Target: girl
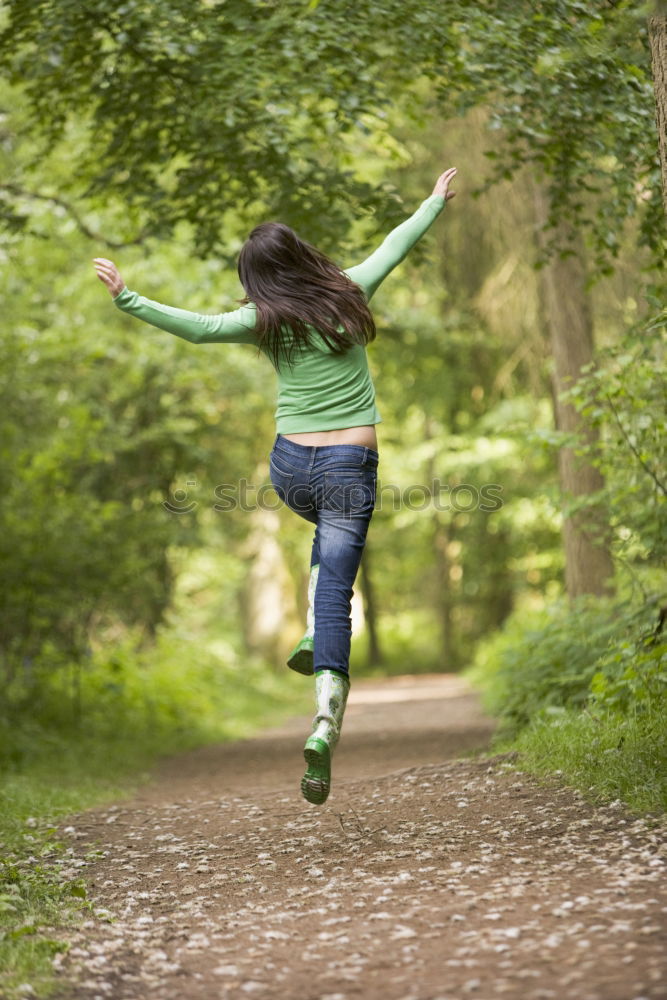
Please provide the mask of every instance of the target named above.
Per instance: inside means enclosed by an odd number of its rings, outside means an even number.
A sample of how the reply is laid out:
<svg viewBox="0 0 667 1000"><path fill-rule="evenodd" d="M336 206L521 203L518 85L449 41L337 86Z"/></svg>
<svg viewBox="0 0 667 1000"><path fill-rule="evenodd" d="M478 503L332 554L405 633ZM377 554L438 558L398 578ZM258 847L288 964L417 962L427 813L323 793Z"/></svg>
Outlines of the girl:
<svg viewBox="0 0 667 1000"><path fill-rule="evenodd" d="M374 506L378 456L375 426L380 420L364 346L375 337L375 325L367 304L382 281L426 231L454 193L448 190L457 170L452 167L439 176L432 193L410 218L397 227L365 262L344 271L282 223L268 222L255 227L239 254L238 271L246 296L240 309L217 315L201 315L155 303L128 289L112 261L95 258L95 270L121 310L193 343L230 342L253 344L270 358L278 375L277 435L270 457L271 481L280 498L295 512L315 525L311 562L307 632L289 657L288 666L302 674L315 674L316 714L304 751L307 768L301 783L302 794L310 803L323 804L330 791L332 753L339 739L349 687L350 613L353 588Z"/></svg>

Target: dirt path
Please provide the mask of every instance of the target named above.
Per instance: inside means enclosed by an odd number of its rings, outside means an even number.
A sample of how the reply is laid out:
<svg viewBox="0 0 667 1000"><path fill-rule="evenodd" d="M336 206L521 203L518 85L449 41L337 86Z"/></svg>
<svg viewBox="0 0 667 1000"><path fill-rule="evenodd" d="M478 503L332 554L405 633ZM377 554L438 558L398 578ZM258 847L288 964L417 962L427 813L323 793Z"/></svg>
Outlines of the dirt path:
<svg viewBox="0 0 667 1000"><path fill-rule="evenodd" d="M333 792L324 808L307 805L298 792L307 720L298 720L268 738L207 749L167 763L153 784L131 803L78 817L70 833L75 849L69 874L87 876L100 910L75 936L59 967L67 1000L219 1000L252 996L260 1000L459 1000L504 997L519 1000L635 1000L667 997L667 822L630 816L617 804L595 809L569 788L540 786L504 757L451 759L486 746L493 727L459 677L443 676L354 684L336 759ZM88 852L97 847L105 855L92 861Z"/></svg>

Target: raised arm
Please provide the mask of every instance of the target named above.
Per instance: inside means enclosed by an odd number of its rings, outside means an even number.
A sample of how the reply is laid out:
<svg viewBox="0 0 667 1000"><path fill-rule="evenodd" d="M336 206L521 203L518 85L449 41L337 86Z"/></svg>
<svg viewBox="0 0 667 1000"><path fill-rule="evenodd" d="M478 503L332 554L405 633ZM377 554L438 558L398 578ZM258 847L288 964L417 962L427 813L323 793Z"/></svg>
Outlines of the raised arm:
<svg viewBox="0 0 667 1000"><path fill-rule="evenodd" d="M214 315L199 314L161 304L146 298L128 289L112 261L97 257L94 262L97 275L109 290L117 307L143 321L193 343L229 342L257 344L254 330L256 319L255 307L251 304L245 305L235 311Z"/></svg>
<svg viewBox="0 0 667 1000"><path fill-rule="evenodd" d="M456 173L456 168L450 168L438 178L432 194L423 202L412 216L393 230L374 253L359 265L346 269L346 273L354 282L362 287L369 301L386 276L403 260L409 251L427 230L443 209L446 202L455 196L455 192L449 192L448 188Z"/></svg>

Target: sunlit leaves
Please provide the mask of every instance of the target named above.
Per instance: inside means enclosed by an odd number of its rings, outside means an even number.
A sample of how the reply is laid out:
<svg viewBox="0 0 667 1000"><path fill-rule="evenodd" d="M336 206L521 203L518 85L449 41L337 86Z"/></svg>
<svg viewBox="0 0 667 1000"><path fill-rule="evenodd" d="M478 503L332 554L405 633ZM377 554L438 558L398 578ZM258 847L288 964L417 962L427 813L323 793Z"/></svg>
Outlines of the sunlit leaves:
<svg viewBox="0 0 667 1000"><path fill-rule="evenodd" d="M230 235L224 228L229 209L240 208L245 228L265 216L282 218L328 249L345 239L351 215L374 210L382 227L397 219L395 202L346 167L344 137L373 128L373 120L400 105L419 117L423 98L413 90L416 79L430 78L444 119L480 103L490 105L499 144L489 143L494 178L505 178L530 162L548 177L556 213L568 215L592 234L601 269L618 253L613 234L630 215L640 218L644 240L660 258L663 235L659 195L655 197L657 149L644 12L625 0L612 6L553 0L538 5L510 0L492 4L453 0L445 4L415 0L363 0L353 6L332 1L265 3L248 0L194 4L186 0L132 1L113 7L99 0L12 0L0 48L16 80L28 89L36 127L48 146L61 137L67 120L91 116L90 143L76 170L89 181L89 196L118 199L138 209L150 231L165 236L181 218L193 224L199 252L224 251ZM623 164L624 170L608 172L610 154Z"/></svg>

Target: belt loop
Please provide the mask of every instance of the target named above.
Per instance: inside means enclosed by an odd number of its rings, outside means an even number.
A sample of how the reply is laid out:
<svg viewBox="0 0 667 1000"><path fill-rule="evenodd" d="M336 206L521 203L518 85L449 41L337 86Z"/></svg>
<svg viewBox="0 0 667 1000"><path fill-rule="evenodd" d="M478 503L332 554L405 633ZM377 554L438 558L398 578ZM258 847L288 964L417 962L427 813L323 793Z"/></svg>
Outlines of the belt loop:
<svg viewBox="0 0 667 1000"><path fill-rule="evenodd" d="M362 464L366 465L369 450L368 447L364 447L364 452Z"/></svg>

